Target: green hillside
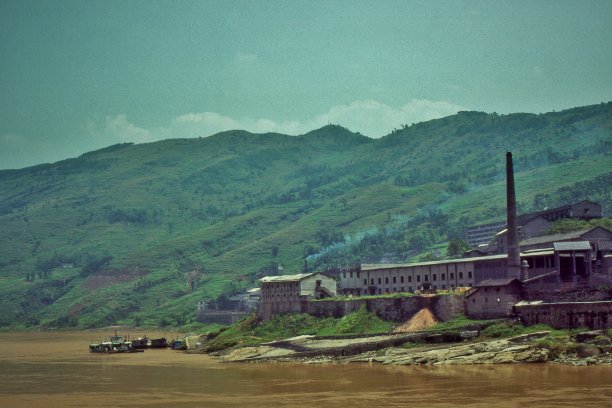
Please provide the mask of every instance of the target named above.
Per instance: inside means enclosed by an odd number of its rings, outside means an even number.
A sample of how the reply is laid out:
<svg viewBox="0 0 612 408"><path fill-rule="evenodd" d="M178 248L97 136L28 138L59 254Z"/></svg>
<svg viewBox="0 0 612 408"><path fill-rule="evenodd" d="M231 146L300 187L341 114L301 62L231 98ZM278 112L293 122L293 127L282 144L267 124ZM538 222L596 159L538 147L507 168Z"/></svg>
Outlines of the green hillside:
<svg viewBox="0 0 612 408"><path fill-rule="evenodd" d="M278 134L253 134L242 131L223 132L207 138L167 140L153 143L116 145L71 159L17 170L0 171L0 291L0 327L11 328L40 325L44 327L91 327L117 323L157 325L185 325L195 318L195 302L252 285L266 269L280 264L286 273L301 271L305 257L318 269L351 262L373 262L385 257L400 261L420 256L462 234L465 225L502 218L505 204L504 155L507 148L514 153L519 211L531 211L588 198L611 209L610 188L612 180L612 102L551 113L500 115L466 111L449 117L403 127L376 141L333 124L297 137ZM204 272L192 291L184 274L199 268Z"/></svg>

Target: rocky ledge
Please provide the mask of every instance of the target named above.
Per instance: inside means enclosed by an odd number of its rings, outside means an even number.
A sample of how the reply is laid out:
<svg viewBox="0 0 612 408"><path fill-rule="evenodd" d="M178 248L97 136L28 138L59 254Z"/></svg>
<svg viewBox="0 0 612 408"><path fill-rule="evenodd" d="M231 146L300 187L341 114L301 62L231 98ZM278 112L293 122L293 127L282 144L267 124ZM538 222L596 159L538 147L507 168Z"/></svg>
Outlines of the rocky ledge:
<svg viewBox="0 0 612 408"><path fill-rule="evenodd" d="M330 340L321 341L309 336L302 336L258 346L237 348L217 355L225 362L270 362L289 361L315 364L361 362L400 365L444 365L536 363L550 362L573 365L586 365L590 364L605 365L612 365L612 356L609 338L603 337L607 344L596 344L601 341L600 332L592 332L599 340L588 340L579 339L580 342L572 353L561 352L553 347L548 347L541 340L548 336L548 330L509 338L484 341L472 341L450 344L433 344L411 343L412 347L397 347L409 338L401 336L384 336L373 339L362 338L358 339Z"/></svg>
<svg viewBox="0 0 612 408"><path fill-rule="evenodd" d="M471 343L436 349L425 350L421 349L391 348L385 350L383 355L372 357L364 356L351 359L349 361L371 361L386 364L409 365L416 365L425 364L429 365L474 364L528 363L545 362L549 360L550 351L546 348L534 347L530 341L545 337L549 332L539 332L505 339Z"/></svg>

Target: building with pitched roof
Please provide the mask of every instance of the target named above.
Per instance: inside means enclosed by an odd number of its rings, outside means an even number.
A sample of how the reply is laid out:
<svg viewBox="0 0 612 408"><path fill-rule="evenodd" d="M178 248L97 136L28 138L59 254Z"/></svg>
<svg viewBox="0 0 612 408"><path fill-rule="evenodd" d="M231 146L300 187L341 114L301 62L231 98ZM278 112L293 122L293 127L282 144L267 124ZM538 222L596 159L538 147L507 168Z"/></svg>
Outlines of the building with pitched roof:
<svg viewBox="0 0 612 408"><path fill-rule="evenodd" d="M554 221L565 218L585 219L603 218L603 212L600 204L587 200L583 200L576 203L532 213L523 214L517 217L517 225L519 229L519 234L521 239L525 239L538 236L551 227ZM506 221L498 221L490 223L474 225L467 227L465 231L465 239L474 249L480 245L489 243L505 230L506 226ZM501 249L500 253L505 251Z"/></svg>
<svg viewBox="0 0 612 408"><path fill-rule="evenodd" d="M260 317L265 320L269 319L272 315L280 313L300 313L304 311L303 302L313 299L318 299L337 296L337 283L335 279L322 273L316 272L291 275L269 276L260 279L261 294L259 312Z"/></svg>
<svg viewBox="0 0 612 408"><path fill-rule="evenodd" d="M512 316L514 305L521 300L522 290L522 282L516 278L506 278L504 279L491 279L482 281L473 288L466 294L465 301L466 314L471 318L482 319L505 317Z"/></svg>

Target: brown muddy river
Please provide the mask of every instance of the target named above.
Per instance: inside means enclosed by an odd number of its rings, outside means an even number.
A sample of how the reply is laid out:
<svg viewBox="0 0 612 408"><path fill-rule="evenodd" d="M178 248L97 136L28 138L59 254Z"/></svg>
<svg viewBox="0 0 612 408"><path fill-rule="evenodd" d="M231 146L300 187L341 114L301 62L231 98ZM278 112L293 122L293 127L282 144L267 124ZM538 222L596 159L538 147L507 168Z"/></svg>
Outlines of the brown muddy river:
<svg viewBox="0 0 612 408"><path fill-rule="evenodd" d="M425 367L392 367L364 364L338 365L258 364L223 364L205 355L190 355L170 350L148 350L143 353L105 355L88 353L89 340L106 339L110 332L0 334L0 407L301 407L305 406L324 407L451 407L460 406L483 407L612 407L612 367L571 367L542 364L520 365Z"/></svg>

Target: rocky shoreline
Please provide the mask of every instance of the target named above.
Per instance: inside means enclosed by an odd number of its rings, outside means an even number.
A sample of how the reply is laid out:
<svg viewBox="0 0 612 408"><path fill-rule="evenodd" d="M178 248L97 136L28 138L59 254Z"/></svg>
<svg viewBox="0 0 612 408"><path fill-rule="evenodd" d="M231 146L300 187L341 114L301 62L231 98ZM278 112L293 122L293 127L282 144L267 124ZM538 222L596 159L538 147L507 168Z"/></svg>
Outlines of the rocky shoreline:
<svg viewBox="0 0 612 408"><path fill-rule="evenodd" d="M226 362L297 362L309 364L347 363L376 363L394 365L446 365L479 364L550 363L573 365L612 365L612 343L606 332L598 331L584 333L570 349L561 347L559 342L547 342L548 330L502 339L479 341L475 339L457 343L428 344L410 343L411 335L394 335L346 339L319 339L312 336L301 336L256 346L242 347L211 354Z"/></svg>

